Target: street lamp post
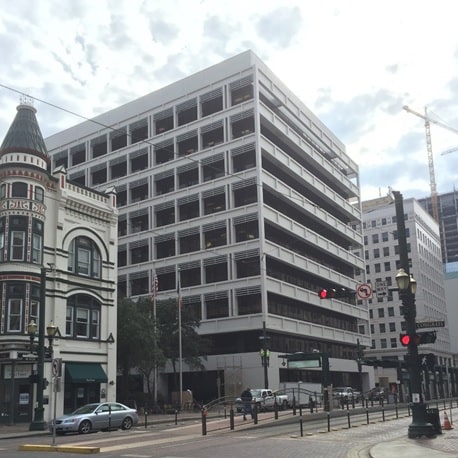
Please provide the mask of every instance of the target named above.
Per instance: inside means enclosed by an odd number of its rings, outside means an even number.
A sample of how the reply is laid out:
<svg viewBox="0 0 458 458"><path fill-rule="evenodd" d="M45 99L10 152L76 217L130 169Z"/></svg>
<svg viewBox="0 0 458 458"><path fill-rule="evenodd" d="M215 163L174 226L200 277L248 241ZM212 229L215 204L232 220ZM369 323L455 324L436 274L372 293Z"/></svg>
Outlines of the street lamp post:
<svg viewBox="0 0 458 458"><path fill-rule="evenodd" d="M403 307L403 312L407 334L411 337L409 341L406 361L409 373L410 385L410 399L412 415L412 422L408 429L408 438L416 438L424 436L429 437L436 437L436 432L432 424L428 422L428 418L424 401L421 391L421 374L420 367L418 363L418 344L414 338L416 331L416 311L415 296L417 283L409 271L409 264L402 195L398 191L394 191L398 236L400 263L400 268L396 276L398 291Z"/></svg>
<svg viewBox="0 0 458 458"><path fill-rule="evenodd" d="M421 391L421 373L418 361L418 345L413 337L416 332L416 308L415 301L416 283L415 279L407 274L402 267L396 276L396 280L403 307L403 312L406 325L406 334L412 337L409 342L408 347L407 364L409 372L410 386L410 398L412 414L412 422L407 433L409 438L417 438L422 436L433 437L437 435L432 424L428 422L425 403Z"/></svg>
<svg viewBox="0 0 458 458"><path fill-rule="evenodd" d="M38 334L37 363L37 382L36 405L32 422L29 429L32 431L41 431L46 430L47 425L44 419L44 397L43 393L44 389L44 370L45 348L45 311L46 289L46 275L47 269L43 267L41 268L40 301L39 311ZM38 328L36 324L33 320L29 323L28 330L30 338L32 350L33 350L33 341ZM57 328L51 323L47 328L49 345L52 349L52 342Z"/></svg>
<svg viewBox="0 0 458 458"><path fill-rule="evenodd" d="M264 321L263 324L263 335L259 337L261 347L260 352L261 360L264 371L264 389L268 389L269 385L268 378L268 370L270 358L270 337L266 335L266 326Z"/></svg>

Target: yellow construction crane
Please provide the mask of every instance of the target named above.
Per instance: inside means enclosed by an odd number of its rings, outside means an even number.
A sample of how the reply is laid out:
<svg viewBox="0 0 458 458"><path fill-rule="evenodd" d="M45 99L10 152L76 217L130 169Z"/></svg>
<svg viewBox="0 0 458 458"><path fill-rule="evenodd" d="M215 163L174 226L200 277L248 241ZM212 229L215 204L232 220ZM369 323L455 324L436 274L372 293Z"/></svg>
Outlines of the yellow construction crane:
<svg viewBox="0 0 458 458"><path fill-rule="evenodd" d="M458 134L458 130L444 123L430 118L427 113L427 109L425 106L425 113L424 115L415 111L411 109L407 105L402 108L410 113L415 115L419 117L425 121L426 142L428 157L429 172L430 178L431 200L431 205L432 209L433 217L436 221L439 221L438 201L437 196L437 192L434 168L433 155L432 149L430 127L430 123L433 123L437 125L447 129L453 132Z"/></svg>

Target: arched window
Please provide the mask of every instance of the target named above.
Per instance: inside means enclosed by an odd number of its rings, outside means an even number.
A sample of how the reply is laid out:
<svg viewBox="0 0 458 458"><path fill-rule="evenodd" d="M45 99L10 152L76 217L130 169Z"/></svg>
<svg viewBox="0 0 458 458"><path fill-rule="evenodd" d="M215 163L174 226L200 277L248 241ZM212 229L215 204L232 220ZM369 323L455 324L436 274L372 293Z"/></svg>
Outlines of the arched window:
<svg viewBox="0 0 458 458"><path fill-rule="evenodd" d="M92 240L87 237L75 237L70 244L69 249L68 266L68 270L77 274L92 277L100 278L101 274L101 257L97 246Z"/></svg>

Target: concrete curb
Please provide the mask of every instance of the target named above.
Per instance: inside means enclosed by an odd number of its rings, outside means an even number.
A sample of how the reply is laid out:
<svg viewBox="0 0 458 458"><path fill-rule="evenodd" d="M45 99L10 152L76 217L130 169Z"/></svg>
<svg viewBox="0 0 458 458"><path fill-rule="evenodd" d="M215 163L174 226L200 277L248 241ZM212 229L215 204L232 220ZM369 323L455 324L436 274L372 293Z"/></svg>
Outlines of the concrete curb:
<svg viewBox="0 0 458 458"><path fill-rule="evenodd" d="M30 451L53 452L61 452L87 454L91 454L100 453L100 447L76 446L63 446L41 445L24 444L19 446L18 449L20 451Z"/></svg>

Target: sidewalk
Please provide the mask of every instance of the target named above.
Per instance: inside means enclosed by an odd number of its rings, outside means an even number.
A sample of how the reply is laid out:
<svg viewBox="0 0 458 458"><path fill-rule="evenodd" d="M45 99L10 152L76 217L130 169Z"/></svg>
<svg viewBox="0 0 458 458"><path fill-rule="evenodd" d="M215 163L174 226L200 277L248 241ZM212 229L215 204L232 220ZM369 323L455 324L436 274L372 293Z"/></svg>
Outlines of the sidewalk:
<svg viewBox="0 0 458 458"><path fill-rule="evenodd" d="M51 433L48 429L44 431L29 431L30 423L17 423L13 425L5 424L0 424L0 441L4 439L23 437L31 437L45 435L50 435ZM175 423L175 414L157 414L147 416L147 423L148 427L158 423ZM192 419L200 419L200 412L182 412L177 417L177 421L178 423ZM145 424L145 420L144 416L139 416L139 422L136 428L142 428Z"/></svg>

